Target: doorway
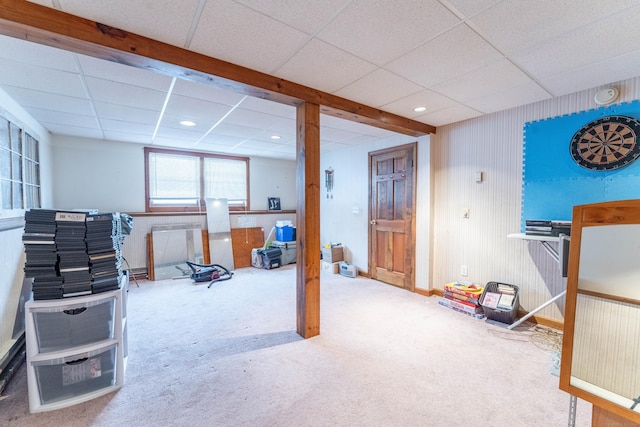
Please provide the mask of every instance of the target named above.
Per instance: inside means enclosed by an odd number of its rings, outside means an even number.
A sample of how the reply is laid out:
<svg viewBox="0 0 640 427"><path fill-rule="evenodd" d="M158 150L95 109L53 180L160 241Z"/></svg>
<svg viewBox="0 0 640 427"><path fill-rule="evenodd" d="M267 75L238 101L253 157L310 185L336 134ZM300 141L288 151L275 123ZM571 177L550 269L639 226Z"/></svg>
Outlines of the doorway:
<svg viewBox="0 0 640 427"><path fill-rule="evenodd" d="M369 153L369 192L370 196L369 217L369 269L371 278L412 291L415 290L415 207L416 158L417 143L405 145Z"/></svg>

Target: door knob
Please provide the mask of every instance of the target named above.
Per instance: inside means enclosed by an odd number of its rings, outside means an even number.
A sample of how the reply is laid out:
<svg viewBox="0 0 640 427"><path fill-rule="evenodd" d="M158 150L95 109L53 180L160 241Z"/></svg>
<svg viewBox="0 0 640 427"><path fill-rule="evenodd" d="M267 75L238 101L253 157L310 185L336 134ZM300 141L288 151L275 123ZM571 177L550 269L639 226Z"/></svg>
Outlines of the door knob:
<svg viewBox="0 0 640 427"><path fill-rule="evenodd" d="M376 220L371 220L370 223L371 225L375 225L376 224Z"/></svg>

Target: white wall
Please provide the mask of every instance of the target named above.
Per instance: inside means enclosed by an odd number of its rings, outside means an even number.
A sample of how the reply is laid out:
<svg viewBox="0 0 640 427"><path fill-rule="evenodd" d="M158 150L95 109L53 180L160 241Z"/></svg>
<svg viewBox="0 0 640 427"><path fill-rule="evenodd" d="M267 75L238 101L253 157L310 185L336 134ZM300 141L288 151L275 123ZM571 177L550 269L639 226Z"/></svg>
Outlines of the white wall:
<svg viewBox="0 0 640 427"><path fill-rule="evenodd" d="M324 183L324 171L332 167L334 178L333 198L326 199L327 192L323 185L320 198L321 216L320 221L321 225L320 236L322 245L330 242L343 244L345 260L357 266L360 271L368 272L368 214L369 210L368 165L368 153L374 151L418 141L416 220L416 287L428 289L429 265L430 184L430 136L418 138L398 134L375 142L323 154L321 160L322 183Z"/></svg>
<svg viewBox="0 0 640 427"><path fill-rule="evenodd" d="M53 159L55 166L54 178L56 183L54 194L55 209L94 208L104 212L145 212L144 163L144 146L140 144L128 143L62 136L53 136ZM252 210L267 210L267 197L281 197L281 209L295 209L295 161L260 158L250 158L250 205Z"/></svg>
<svg viewBox="0 0 640 427"><path fill-rule="evenodd" d="M19 313L19 302L24 276L23 269L25 260L22 240L23 228L16 228L0 232L0 298L0 358L1 360L14 342L13 334L16 317ZM9 97L5 92L0 89L0 112L8 119L27 131L39 141L41 169L41 181L42 203L43 207L50 207L52 198L51 155L49 133ZM25 214L23 210L0 210L0 220L16 217L21 217Z"/></svg>
<svg viewBox="0 0 640 427"><path fill-rule="evenodd" d="M54 179L56 183L54 190L54 208L59 209L97 209L103 212L145 212L144 161L143 145L63 136L52 136L53 149Z"/></svg>
<svg viewBox="0 0 640 427"><path fill-rule="evenodd" d="M524 123L596 108L593 97L598 88L568 95L438 128L434 138L433 167L434 178L433 265L431 287L441 289L445 283L458 280L483 285L490 281L501 281L519 286L521 290L520 303L529 312L565 289L565 281L560 277L557 266L539 243L508 239L507 234L519 232L521 211L523 143ZM640 77L612 84L621 90L620 102L627 102L640 98ZM561 321L563 317L564 301L551 305L538 314L544 317ZM485 179L481 184L475 183L474 176L475 171L483 171ZM470 219L462 219L463 208L470 208ZM468 265L468 277L460 275L462 265Z"/></svg>
<svg viewBox="0 0 640 427"><path fill-rule="evenodd" d="M268 197L280 197L281 205L281 209L286 210L296 210L296 162L294 161L260 158L250 158L250 187L251 191L250 200L250 206L252 210L267 210L268 206L267 201Z"/></svg>

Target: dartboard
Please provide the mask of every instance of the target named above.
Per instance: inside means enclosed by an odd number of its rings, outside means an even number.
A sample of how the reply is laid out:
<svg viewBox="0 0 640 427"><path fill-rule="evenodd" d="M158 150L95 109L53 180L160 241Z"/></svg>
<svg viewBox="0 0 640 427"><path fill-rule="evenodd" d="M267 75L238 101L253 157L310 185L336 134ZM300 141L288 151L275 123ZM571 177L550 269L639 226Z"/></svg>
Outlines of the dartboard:
<svg viewBox="0 0 640 427"><path fill-rule="evenodd" d="M640 132L640 121L628 116L608 116L589 122L573 135L570 145L570 153L573 159L578 165L591 170L609 170L621 168L635 161L640 155L640 146L637 139Z"/></svg>

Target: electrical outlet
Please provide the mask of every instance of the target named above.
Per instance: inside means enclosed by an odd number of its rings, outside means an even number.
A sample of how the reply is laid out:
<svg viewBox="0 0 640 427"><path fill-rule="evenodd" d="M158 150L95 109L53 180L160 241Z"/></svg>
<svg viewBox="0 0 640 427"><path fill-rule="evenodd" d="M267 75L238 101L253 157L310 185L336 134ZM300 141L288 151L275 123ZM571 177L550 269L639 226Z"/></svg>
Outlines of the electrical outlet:
<svg viewBox="0 0 640 427"><path fill-rule="evenodd" d="M461 265L461 275L466 277L468 275L467 266L468 265Z"/></svg>

